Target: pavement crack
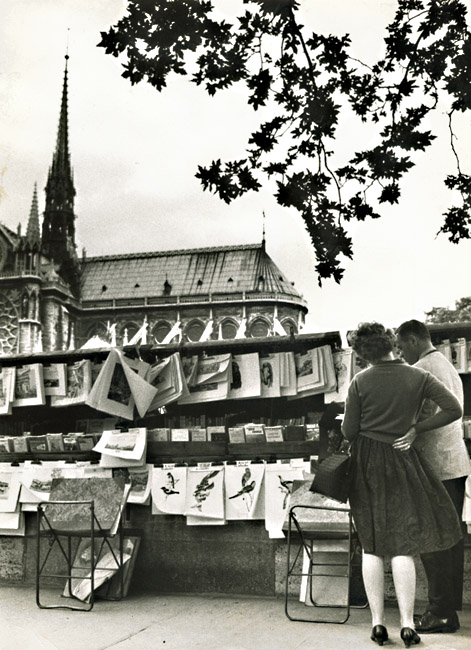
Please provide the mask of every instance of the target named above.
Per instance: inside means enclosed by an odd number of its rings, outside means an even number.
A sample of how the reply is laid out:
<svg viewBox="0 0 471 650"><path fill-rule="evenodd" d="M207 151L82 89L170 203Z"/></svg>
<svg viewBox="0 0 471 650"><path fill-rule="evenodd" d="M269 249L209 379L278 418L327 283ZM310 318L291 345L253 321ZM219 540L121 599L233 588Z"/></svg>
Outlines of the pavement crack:
<svg viewBox="0 0 471 650"><path fill-rule="evenodd" d="M116 647L117 645L134 637L148 629L154 625L154 623L152 623L148 625L122 638L114 641L110 644L105 646L103 646L98 650L107 650L110 648Z"/></svg>

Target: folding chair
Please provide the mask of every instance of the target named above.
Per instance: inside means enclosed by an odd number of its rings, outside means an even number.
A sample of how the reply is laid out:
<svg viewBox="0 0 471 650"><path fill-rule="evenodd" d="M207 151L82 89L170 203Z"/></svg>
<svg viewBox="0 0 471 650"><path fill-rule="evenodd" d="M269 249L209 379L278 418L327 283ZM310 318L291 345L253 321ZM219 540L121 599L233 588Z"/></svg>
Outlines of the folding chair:
<svg viewBox="0 0 471 650"><path fill-rule="evenodd" d="M120 580L118 595L108 600L121 600L124 593L124 564L130 557L123 552L123 515L132 484L122 478L53 479L50 500L39 503L37 509L36 590L36 600L38 607L46 609L68 609L78 611L90 611L94 606L95 590L106 580L118 572ZM71 599L74 604L44 605L40 599L41 584L44 579L60 579L67 579L62 597ZM61 572L60 562L66 566L66 573Z"/></svg>
<svg viewBox="0 0 471 650"><path fill-rule="evenodd" d="M367 600L359 605L351 605L351 587L353 559L360 546L354 529L351 512L348 507L337 507L326 505L298 505L291 506L288 514L287 531L287 565L285 595L285 614L291 621L344 624L349 618L352 608L363 608L368 606ZM289 598L292 578L301 578L301 599L317 613L310 617L292 615L293 603ZM316 521L316 514L324 511L323 521ZM328 610L330 616L319 616L320 609ZM331 615L333 609L335 614L339 609L343 610L341 617ZM328 589L329 583L335 582L336 589ZM304 559L302 569L298 569L300 560ZM326 602L330 596L333 602ZM339 587L341 593L337 601ZM297 546L296 553L292 550Z"/></svg>

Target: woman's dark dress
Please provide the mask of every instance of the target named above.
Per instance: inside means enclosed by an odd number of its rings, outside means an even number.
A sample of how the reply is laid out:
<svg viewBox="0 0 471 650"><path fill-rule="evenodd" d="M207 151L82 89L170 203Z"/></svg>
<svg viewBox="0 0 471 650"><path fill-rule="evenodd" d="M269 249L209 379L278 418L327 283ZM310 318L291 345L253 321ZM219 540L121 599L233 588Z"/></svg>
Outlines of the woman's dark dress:
<svg viewBox="0 0 471 650"><path fill-rule="evenodd" d="M395 438L403 436L414 423L424 398L433 399L443 410L447 410L448 390L431 374L398 361L389 361L374 366L358 374L351 383L347 400L343 428L344 436L353 441L354 468L350 504L354 520L363 550L367 553L383 556L412 555L446 549L456 544L461 538L460 524L455 509L445 488L433 471L413 448L404 453L391 447Z"/></svg>

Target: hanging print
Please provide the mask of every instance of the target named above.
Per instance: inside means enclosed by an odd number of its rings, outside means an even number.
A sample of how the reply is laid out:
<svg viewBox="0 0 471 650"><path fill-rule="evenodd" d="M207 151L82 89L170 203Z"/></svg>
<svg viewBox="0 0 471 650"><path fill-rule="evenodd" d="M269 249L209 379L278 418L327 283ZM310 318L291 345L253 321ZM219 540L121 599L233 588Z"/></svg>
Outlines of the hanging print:
<svg viewBox="0 0 471 650"><path fill-rule="evenodd" d="M195 468L188 468L185 515L207 517L217 519L224 519L224 487L223 483L224 475L224 467L210 467L205 469Z"/></svg>
<svg viewBox="0 0 471 650"><path fill-rule="evenodd" d="M225 469L225 505L226 519L230 520L247 519L253 519L255 515L259 498L264 475L264 464L249 464L245 466L227 465Z"/></svg>
<svg viewBox="0 0 471 650"><path fill-rule="evenodd" d="M158 512L168 514L183 515L185 511L187 468L183 467L159 468L154 467L152 475L152 486L151 490L152 498L153 512L158 513Z"/></svg>
<svg viewBox="0 0 471 650"><path fill-rule="evenodd" d="M293 467L289 464L278 461L272 464L267 464L265 475L265 527L269 534L269 538L282 538L284 535L282 528L289 505L290 496L294 480L303 480L303 472L302 467Z"/></svg>

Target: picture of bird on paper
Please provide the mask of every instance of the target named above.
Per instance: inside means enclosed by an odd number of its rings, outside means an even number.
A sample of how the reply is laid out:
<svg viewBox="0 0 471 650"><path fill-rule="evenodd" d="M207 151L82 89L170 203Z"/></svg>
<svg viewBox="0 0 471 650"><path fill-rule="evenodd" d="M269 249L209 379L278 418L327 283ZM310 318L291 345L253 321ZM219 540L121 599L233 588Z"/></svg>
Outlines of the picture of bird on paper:
<svg viewBox="0 0 471 650"><path fill-rule="evenodd" d="M185 514L189 516L203 517L223 520L225 515L224 510L224 497L223 488L224 472L222 467L202 470L198 468L189 468L188 471L186 495L186 503Z"/></svg>
<svg viewBox="0 0 471 650"><path fill-rule="evenodd" d="M303 471L302 467L291 467L290 465L277 462L278 463L266 465L265 478L265 527L269 534L269 538L280 538L284 537L282 529L288 507L293 481L303 479Z"/></svg>
<svg viewBox="0 0 471 650"><path fill-rule="evenodd" d="M226 519L231 520L258 518L258 507L261 496L261 489L263 482L265 468L264 464L251 464L246 466L227 465L225 471L225 507Z"/></svg>
<svg viewBox="0 0 471 650"><path fill-rule="evenodd" d="M183 515L185 511L187 467L174 467L172 468L154 468L152 474L152 486L151 490L152 498L152 514L168 514Z"/></svg>

